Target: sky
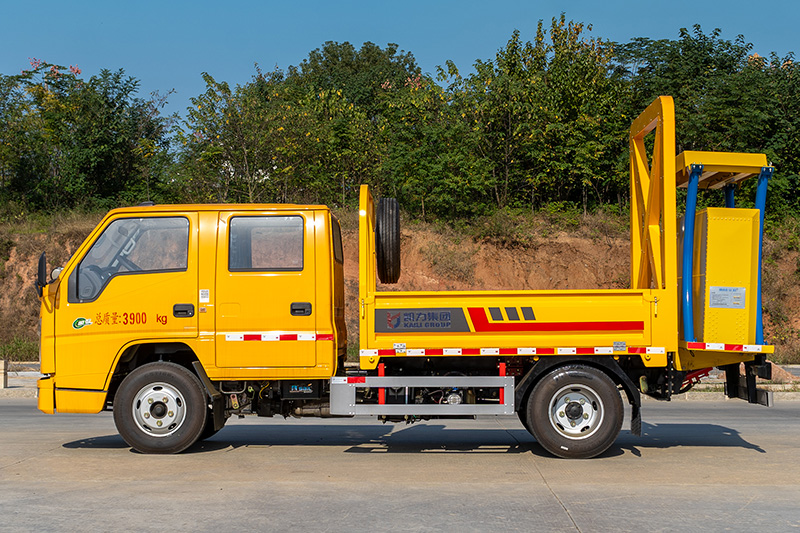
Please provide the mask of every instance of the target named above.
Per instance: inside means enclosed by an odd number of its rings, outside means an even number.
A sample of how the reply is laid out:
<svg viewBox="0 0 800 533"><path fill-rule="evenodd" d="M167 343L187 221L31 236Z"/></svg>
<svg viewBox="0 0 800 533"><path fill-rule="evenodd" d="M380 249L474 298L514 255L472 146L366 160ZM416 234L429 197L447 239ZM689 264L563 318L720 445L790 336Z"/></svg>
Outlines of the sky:
<svg viewBox="0 0 800 533"><path fill-rule="evenodd" d="M157 89L162 95L172 90L165 112L184 115L191 98L205 91L201 73L206 71L216 79L233 85L249 83L257 64L265 71L297 65L325 41L349 42L358 47L368 40L382 47L396 42L401 50L412 52L423 72L433 73L448 60L453 60L463 74L470 72L476 59L493 59L497 50L505 45L516 28L524 40L533 40L538 19L547 23L563 11L568 19L593 25L590 35L623 43L636 37L676 39L680 28L700 24L706 33L720 27L723 39L734 39L740 34L754 44L753 51L763 56L800 51L796 28L800 15L800 0L680 0L660 1L596 0L459 0L405 0L397 2L344 0L300 0L279 2L268 0L188 1L182 0L92 1L38 0L34 2L0 0L0 74L12 75L30 67L29 58L80 68L84 77L98 74L101 69L122 70L141 81L139 96L147 97Z"/></svg>

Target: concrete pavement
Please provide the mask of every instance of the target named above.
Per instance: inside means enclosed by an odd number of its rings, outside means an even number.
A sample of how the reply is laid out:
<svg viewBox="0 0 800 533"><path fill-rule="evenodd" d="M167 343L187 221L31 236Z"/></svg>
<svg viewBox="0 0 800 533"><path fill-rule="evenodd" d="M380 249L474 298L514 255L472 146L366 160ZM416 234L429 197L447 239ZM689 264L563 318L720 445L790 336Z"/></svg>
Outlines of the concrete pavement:
<svg viewBox="0 0 800 533"><path fill-rule="evenodd" d="M514 417L489 417L476 420L433 421L408 426L377 423L374 418L289 420L253 418L231 420L215 437L177 456L146 456L131 451L116 433L110 414L46 416L36 411L34 399L0 399L0 531L77 530L133 530L400 531L490 531L663 531L681 529L713 531L796 531L800 524L800 464L796 459L800 427L800 406L794 402L769 409L740 402L651 403L644 406L644 436L635 438L625 429L611 449L599 458L584 461L555 459L546 454Z"/></svg>

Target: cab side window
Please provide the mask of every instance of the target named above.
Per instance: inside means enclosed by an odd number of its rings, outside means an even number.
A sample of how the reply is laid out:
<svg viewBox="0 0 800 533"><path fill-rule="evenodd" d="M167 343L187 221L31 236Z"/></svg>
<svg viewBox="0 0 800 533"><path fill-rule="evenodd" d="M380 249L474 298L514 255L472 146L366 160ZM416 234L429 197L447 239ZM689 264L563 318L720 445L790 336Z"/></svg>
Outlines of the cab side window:
<svg viewBox="0 0 800 533"><path fill-rule="evenodd" d="M81 262L77 270L76 289L74 293L78 301L90 301L96 299L110 280L117 275L145 273L185 271L188 263L189 220L183 217L118 218L109 225L91 247Z"/></svg>
<svg viewBox="0 0 800 533"><path fill-rule="evenodd" d="M304 219L300 216L239 216L231 218L229 226L229 271L303 271Z"/></svg>
<svg viewBox="0 0 800 533"><path fill-rule="evenodd" d="M341 231L340 226L337 220L332 217L332 226L333 244L334 258L337 263L343 264L343 252Z"/></svg>

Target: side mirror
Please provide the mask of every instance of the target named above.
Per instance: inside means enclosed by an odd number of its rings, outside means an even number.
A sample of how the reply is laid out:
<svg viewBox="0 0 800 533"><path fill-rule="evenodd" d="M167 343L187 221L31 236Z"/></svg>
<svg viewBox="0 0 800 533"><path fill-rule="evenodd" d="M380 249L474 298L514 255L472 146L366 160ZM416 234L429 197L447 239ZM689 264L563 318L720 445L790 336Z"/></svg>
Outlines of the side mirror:
<svg viewBox="0 0 800 533"><path fill-rule="evenodd" d="M57 280L63 270L63 267L55 267L51 272L50 277L50 281L51 283Z"/></svg>
<svg viewBox="0 0 800 533"><path fill-rule="evenodd" d="M37 293L40 298L43 294L43 289L47 284L47 273L46 269L47 267L46 254L44 251L40 256L38 262L38 271L36 283Z"/></svg>

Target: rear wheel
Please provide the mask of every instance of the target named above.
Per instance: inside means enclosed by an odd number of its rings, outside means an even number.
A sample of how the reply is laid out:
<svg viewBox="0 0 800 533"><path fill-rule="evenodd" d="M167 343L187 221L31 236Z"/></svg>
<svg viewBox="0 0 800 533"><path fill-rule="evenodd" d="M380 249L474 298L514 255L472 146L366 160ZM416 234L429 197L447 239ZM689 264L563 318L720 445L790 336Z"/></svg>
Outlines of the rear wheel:
<svg viewBox="0 0 800 533"><path fill-rule="evenodd" d="M521 423L529 433L532 433L531 427L528 423L527 418L527 410L523 409L518 411L517 410L517 414Z"/></svg>
<svg viewBox="0 0 800 533"><path fill-rule="evenodd" d="M609 448L620 432L623 415L623 406L620 394L614 382L605 373L595 368L577 364L556 369L547 374L538 382L529 398L527 409L527 426L538 442L553 455L564 458L589 458L599 455Z"/></svg>
<svg viewBox="0 0 800 533"><path fill-rule="evenodd" d="M159 362L147 364L136 369L123 380L115 397L114 406L114 420L119 433L130 446L143 453L165 454L181 452L197 441L203 431L207 417L206 397L199 380L192 372L174 363Z"/></svg>

